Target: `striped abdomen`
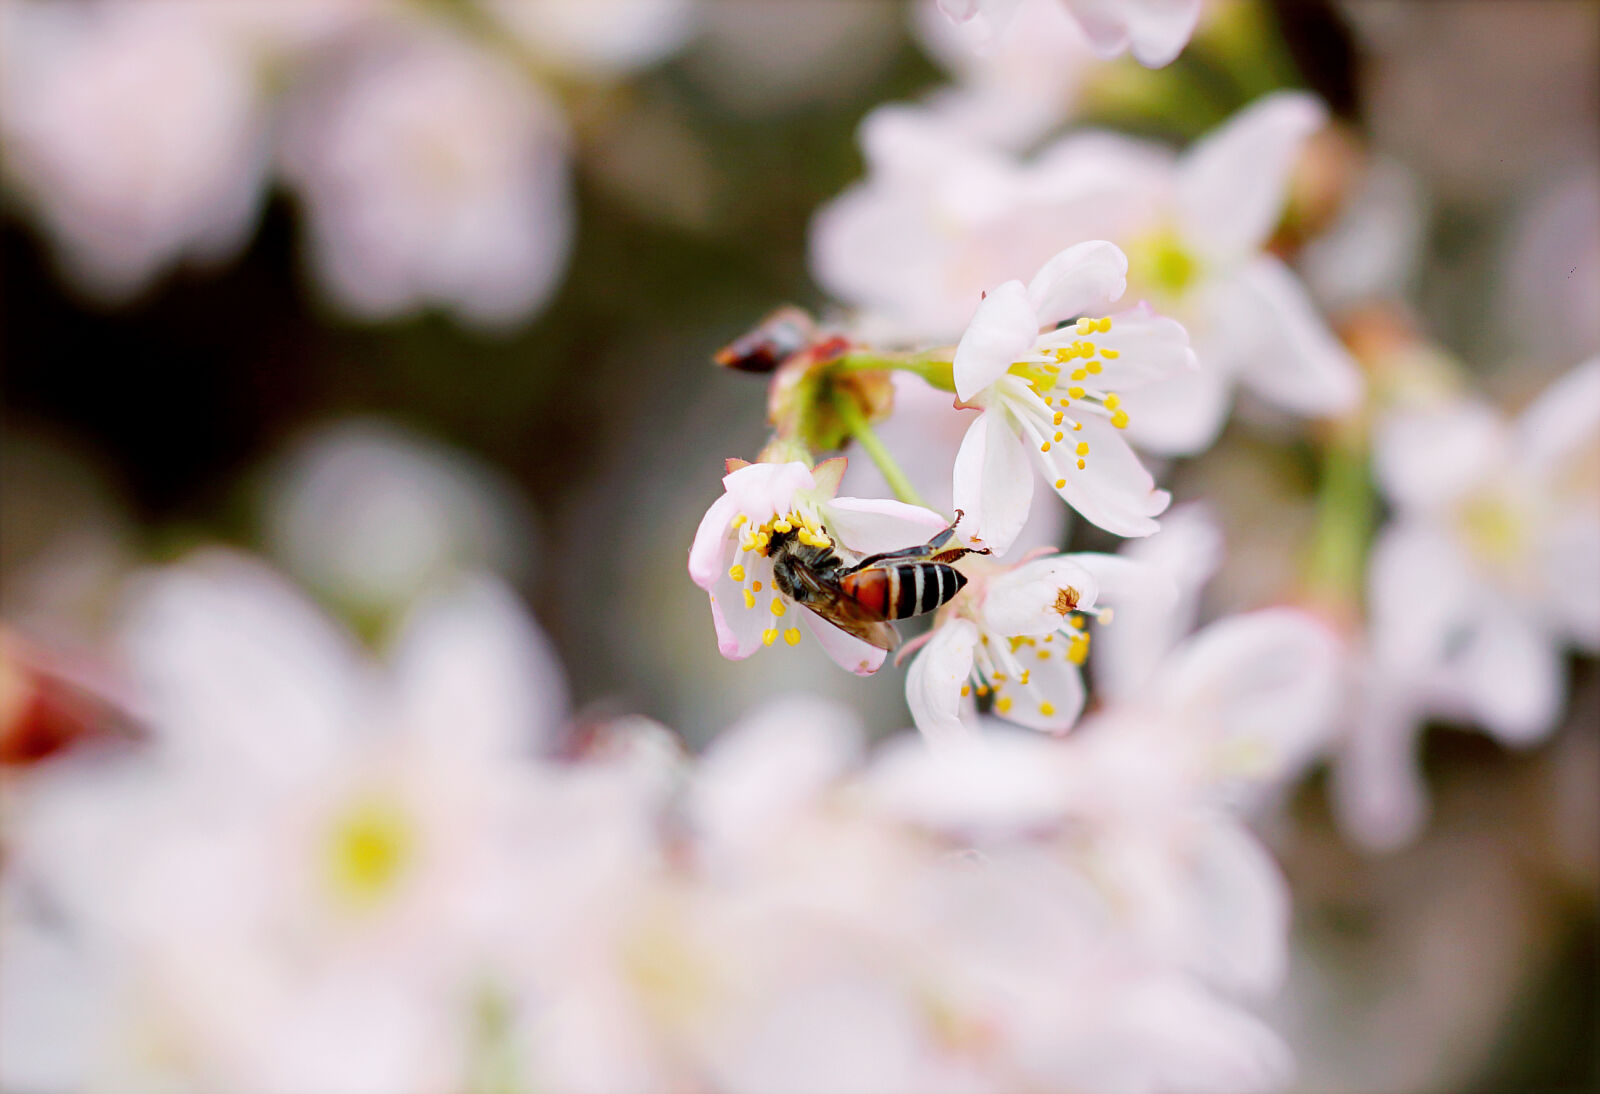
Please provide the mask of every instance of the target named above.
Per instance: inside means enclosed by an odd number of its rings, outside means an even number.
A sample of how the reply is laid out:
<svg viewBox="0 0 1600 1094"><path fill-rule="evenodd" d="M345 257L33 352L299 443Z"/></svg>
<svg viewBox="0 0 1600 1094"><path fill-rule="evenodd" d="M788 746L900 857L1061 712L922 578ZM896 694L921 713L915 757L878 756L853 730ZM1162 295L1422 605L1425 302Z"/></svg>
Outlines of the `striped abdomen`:
<svg viewBox="0 0 1600 1094"><path fill-rule="evenodd" d="M931 611L952 599L966 583L966 577L949 564L918 561L875 566L841 576L840 587L844 594L877 618L885 620L903 619Z"/></svg>

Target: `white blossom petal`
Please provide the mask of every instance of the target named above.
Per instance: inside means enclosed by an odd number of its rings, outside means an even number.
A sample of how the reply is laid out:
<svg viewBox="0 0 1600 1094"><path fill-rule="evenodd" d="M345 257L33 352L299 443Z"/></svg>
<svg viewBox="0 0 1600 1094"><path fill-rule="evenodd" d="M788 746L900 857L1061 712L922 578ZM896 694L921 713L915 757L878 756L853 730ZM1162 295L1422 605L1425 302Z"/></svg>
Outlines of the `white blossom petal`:
<svg viewBox="0 0 1600 1094"><path fill-rule="evenodd" d="M1074 607L1088 608L1094 606L1098 592L1093 576L1068 556L1054 555L1027 563L990 581L984 594L982 610L985 629L1003 636L1041 636L1061 629L1066 623L1066 617ZM1071 606L1063 612L1062 593L1068 593Z"/></svg>
<svg viewBox="0 0 1600 1094"><path fill-rule="evenodd" d="M1457 698L1462 708L1505 744L1517 746L1540 740L1549 733L1561 713L1566 693L1565 667L1557 641L1544 630L1514 611L1500 609L1483 614L1462 648L1454 653L1447 676L1447 708L1455 708Z"/></svg>
<svg viewBox="0 0 1600 1094"><path fill-rule="evenodd" d="M1092 336L1098 346L1116 351L1119 357L1109 366L1102 383L1120 393L1197 370L1199 366L1194 352L1190 349L1188 332L1175 320L1157 314L1147 305L1142 305L1113 315L1111 331Z"/></svg>
<svg viewBox="0 0 1600 1094"><path fill-rule="evenodd" d="M765 600L757 600L754 607L747 606L745 599L745 585L732 579L726 567L718 574L709 591L711 608L720 654L732 660L741 660L748 657L761 647L761 635L770 625ZM748 554L744 563L747 581L759 580L767 588L771 588L772 568L770 560L756 554Z"/></svg>
<svg viewBox="0 0 1600 1094"><path fill-rule="evenodd" d="M1262 254L1234 276L1233 321L1253 327L1257 337L1247 342L1250 348L1238 358L1238 379L1261 397L1301 415L1332 416L1351 410L1362 396L1363 380L1357 364L1319 316L1298 279L1276 258Z"/></svg>
<svg viewBox="0 0 1600 1094"><path fill-rule="evenodd" d="M1426 678L1442 662L1454 635L1483 609L1481 585L1474 580L1459 548L1441 530L1420 522L1403 520L1387 524L1380 532L1369 555L1367 581L1372 655L1399 678L1418 681Z"/></svg>
<svg viewBox="0 0 1600 1094"><path fill-rule="evenodd" d="M1290 901L1287 885L1273 858L1237 819L1221 814L1202 825L1189 846L1187 867L1193 902L1187 913L1197 948L1196 971L1223 988L1267 995L1281 984L1286 967Z"/></svg>
<svg viewBox="0 0 1600 1094"><path fill-rule="evenodd" d="M1034 329L1081 316L1106 314L1125 291L1128 260L1121 250L1107 241L1095 240L1076 244L1056 254L1041 267L1028 286L1026 295L1035 316Z"/></svg>
<svg viewBox="0 0 1600 1094"><path fill-rule="evenodd" d="M1428 819L1429 799L1418 756L1419 734L1423 718L1413 699L1370 673L1352 688L1355 709L1333 767L1332 788L1333 802L1341 828L1363 847L1376 851L1391 851L1410 842L1422 831Z"/></svg>
<svg viewBox="0 0 1600 1094"><path fill-rule="evenodd" d="M873 674L882 664L886 656L886 652L842 630L808 610L803 610L800 614L808 628L830 658L841 667L856 675L864 676Z"/></svg>
<svg viewBox="0 0 1600 1094"><path fill-rule="evenodd" d="M700 522L690 550L688 568L691 578L699 587L709 590L728 567L728 561L736 542L731 526L732 521L739 510L738 500L730 494L725 493L714 502Z"/></svg>
<svg viewBox="0 0 1600 1094"><path fill-rule="evenodd" d="M1513 445L1520 465L1534 473L1554 473L1561 463L1579 453L1585 444L1595 445L1600 434L1600 356L1584 362L1550 386L1526 408L1515 424Z"/></svg>
<svg viewBox="0 0 1600 1094"><path fill-rule="evenodd" d="M823 509L828 533L840 544L861 555L891 551L922 544L949 525L943 516L926 508L890 499L852 498L836 498Z"/></svg>
<svg viewBox="0 0 1600 1094"><path fill-rule="evenodd" d="M1201 0L1063 0L1085 32L1101 58L1112 59L1127 50L1145 67L1159 68L1174 60L1188 41L1199 18Z"/></svg>
<svg viewBox="0 0 1600 1094"><path fill-rule="evenodd" d="M932 746L949 745L966 737L972 731L963 717L964 704L961 689L967 682L973 668L973 651L979 636L978 628L968 620L958 619L938 627L913 660L906 677L906 698L916 726Z"/></svg>
<svg viewBox="0 0 1600 1094"><path fill-rule="evenodd" d="M1083 710L1086 694L1081 668L1067 656L1068 642L1059 638L1054 642L1018 649L1017 656L1028 673L1028 683L1009 679L995 686L996 701L993 713L1005 720L1040 732L1061 734L1072 728Z"/></svg>
<svg viewBox="0 0 1600 1094"><path fill-rule="evenodd" d="M979 304L957 347L953 361L954 380L958 396L963 401L971 400L1006 373L1011 364L1032 351L1039 333L1040 323L1027 291L1019 281L1008 281L988 293Z"/></svg>
<svg viewBox="0 0 1600 1094"><path fill-rule="evenodd" d="M1153 518L1164 512L1171 500L1168 492L1156 488L1152 477L1115 427L1101 417L1085 414L1080 420L1082 428L1073 435L1091 446L1084 471L1069 465L1068 449L1058 446L1048 453L1034 452L1048 479L1065 482L1056 492L1084 517L1101 528L1129 538L1153 535L1160 527Z"/></svg>
<svg viewBox="0 0 1600 1094"><path fill-rule="evenodd" d="M968 538L1003 554L1023 530L1032 503L1033 483L1022 441L1009 428L1002 407L985 410L968 429L956 458L953 475L953 504L964 513L963 527Z"/></svg>
<svg viewBox="0 0 1600 1094"><path fill-rule="evenodd" d="M1193 455L1208 449L1221 431L1226 419L1231 397L1229 377L1204 359L1192 370L1182 370L1160 381L1119 394L1130 421L1126 431L1132 442L1144 451L1163 456Z"/></svg>
<svg viewBox="0 0 1600 1094"><path fill-rule="evenodd" d="M1373 440L1374 473L1386 496L1403 511L1436 511L1450 504L1481 483L1490 470L1505 460L1511 440L1498 414L1482 403L1465 400L1440 406L1394 412L1379 421Z"/></svg>
<svg viewBox="0 0 1600 1094"><path fill-rule="evenodd" d="M1175 177L1178 226L1184 241L1204 258L1220 265L1232 264L1258 250L1279 219L1286 197L1291 172L1304 140L1324 124L1327 110L1313 97L1301 92L1279 91L1260 98L1194 145L1179 163Z"/></svg>
<svg viewBox="0 0 1600 1094"><path fill-rule="evenodd" d="M567 686L555 650L508 586L486 573L464 577L425 596L407 613L389 660L394 700L402 727L442 754L509 757L552 746L567 712Z"/></svg>

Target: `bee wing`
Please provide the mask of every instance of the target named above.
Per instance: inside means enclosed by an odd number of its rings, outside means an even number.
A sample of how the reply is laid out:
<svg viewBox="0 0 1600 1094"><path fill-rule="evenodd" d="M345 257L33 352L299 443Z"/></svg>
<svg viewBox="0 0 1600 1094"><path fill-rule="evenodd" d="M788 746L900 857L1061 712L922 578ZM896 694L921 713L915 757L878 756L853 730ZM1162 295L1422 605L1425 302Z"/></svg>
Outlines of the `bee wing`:
<svg viewBox="0 0 1600 1094"><path fill-rule="evenodd" d="M848 599L843 599L810 608L814 613L836 627L881 650L892 651L899 645L899 635L891 624L869 616Z"/></svg>

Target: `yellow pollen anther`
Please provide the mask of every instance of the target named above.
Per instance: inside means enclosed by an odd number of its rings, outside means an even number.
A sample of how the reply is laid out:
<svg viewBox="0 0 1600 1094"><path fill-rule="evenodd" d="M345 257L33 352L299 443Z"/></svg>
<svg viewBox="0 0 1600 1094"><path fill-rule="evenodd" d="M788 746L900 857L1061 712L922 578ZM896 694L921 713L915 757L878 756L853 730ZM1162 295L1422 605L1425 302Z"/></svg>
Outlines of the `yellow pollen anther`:
<svg viewBox="0 0 1600 1094"><path fill-rule="evenodd" d="M1059 373L1060 369L1059 365L1053 364L1046 364L1044 367L1046 372L1053 374Z"/></svg>
<svg viewBox="0 0 1600 1094"><path fill-rule="evenodd" d="M1101 333L1109 332L1112 328L1112 321L1110 317L1102 317L1097 322L1095 326L1097 331Z"/></svg>
<svg viewBox="0 0 1600 1094"><path fill-rule="evenodd" d="M1060 411L1056 411L1053 417L1053 424L1060 425L1063 423L1064 413Z"/></svg>
<svg viewBox="0 0 1600 1094"><path fill-rule="evenodd" d="M1111 608L1107 607L1099 609L1099 622L1103 625L1108 625L1113 622L1114 614Z"/></svg>
<svg viewBox="0 0 1600 1094"><path fill-rule="evenodd" d="M1075 332L1081 335L1093 332L1096 328L1096 321L1086 317L1078 319L1075 325Z"/></svg>
<svg viewBox="0 0 1600 1094"><path fill-rule="evenodd" d="M1116 410L1120 404L1120 400L1117 394L1113 392L1107 393L1102 401L1107 410Z"/></svg>
<svg viewBox="0 0 1600 1094"><path fill-rule="evenodd" d="M987 696L990 692L990 688L981 684L977 688L977 694L981 697Z"/></svg>
<svg viewBox="0 0 1600 1094"><path fill-rule="evenodd" d="M1103 357L1109 360L1119 358L1120 351L1108 348L1102 348L1100 352Z"/></svg>
<svg viewBox="0 0 1600 1094"><path fill-rule="evenodd" d="M1054 485L1056 489L1061 489L1065 487L1066 483L1066 478L1060 478L1055 481Z"/></svg>
<svg viewBox="0 0 1600 1094"><path fill-rule="evenodd" d="M1049 661L1050 655L1049 651L1042 650L1037 654L1040 661Z"/></svg>
<svg viewBox="0 0 1600 1094"><path fill-rule="evenodd" d="M1075 629L1082 630L1086 625L1085 617L1081 614L1074 614L1069 621L1069 625Z"/></svg>
<svg viewBox="0 0 1600 1094"><path fill-rule="evenodd" d="M1094 342L1082 342L1082 348L1080 351L1081 356L1087 358L1092 356L1097 351Z"/></svg>
<svg viewBox="0 0 1600 1094"><path fill-rule="evenodd" d="M1088 372L1084 369L1076 369L1070 375L1070 379L1077 381L1081 381L1087 378Z"/></svg>
<svg viewBox="0 0 1600 1094"><path fill-rule="evenodd" d="M787 644L792 647L798 644L801 640L801 631L797 628L792 627L784 631L783 637Z"/></svg>
<svg viewBox="0 0 1600 1094"><path fill-rule="evenodd" d="M752 590L757 592L761 591L762 587L762 583L757 579L756 581L752 582Z"/></svg>
<svg viewBox="0 0 1600 1094"><path fill-rule="evenodd" d="M1081 458L1077 460L1077 465L1078 469L1083 470L1086 468L1086 461Z"/></svg>
<svg viewBox="0 0 1600 1094"><path fill-rule="evenodd" d="M729 573L730 578L737 582L742 582L745 578L745 571L743 566L739 564L735 564L730 568Z"/></svg>
<svg viewBox="0 0 1600 1094"><path fill-rule="evenodd" d="M744 590L744 595L745 605L747 609L753 609L756 604L756 599L753 593L749 590Z"/></svg>
<svg viewBox="0 0 1600 1094"><path fill-rule="evenodd" d="M1003 714L1009 711L1012 706L1012 699L1008 696L998 697L995 703L995 709L999 712Z"/></svg>
<svg viewBox="0 0 1600 1094"><path fill-rule="evenodd" d="M1112 425L1117 428L1126 428L1129 422L1129 416L1125 410L1118 409L1112 416L1111 421Z"/></svg>
<svg viewBox="0 0 1600 1094"><path fill-rule="evenodd" d="M778 630L774 628L768 628L763 631L761 637L763 645L770 646L774 644L779 634Z"/></svg>
<svg viewBox="0 0 1600 1094"><path fill-rule="evenodd" d="M1087 658L1089 643L1089 638L1085 635L1074 636L1066 654L1068 661L1076 665L1083 665Z"/></svg>
<svg viewBox="0 0 1600 1094"><path fill-rule="evenodd" d="M1052 716L1055 712L1054 706L1048 702L1042 702L1039 707L1040 714L1047 717Z"/></svg>
<svg viewBox="0 0 1600 1094"><path fill-rule="evenodd" d="M960 694L964 697L969 696L971 691L970 685L963 684Z"/></svg>
<svg viewBox="0 0 1600 1094"><path fill-rule="evenodd" d="M997 683L1004 682L1007 678L1004 673L995 673L993 676L993 680Z"/></svg>
<svg viewBox="0 0 1600 1094"><path fill-rule="evenodd" d="M778 519L772 526L774 531L780 533L787 533L793 531L793 526L788 520L782 519Z"/></svg>
<svg viewBox="0 0 1600 1094"><path fill-rule="evenodd" d="M1103 370L1103 366L1097 361L1090 361L1085 366L1085 370L1090 374L1100 374Z"/></svg>
<svg viewBox="0 0 1600 1094"><path fill-rule="evenodd" d="M1057 431L1054 435L1054 441L1059 442L1064 440L1064 433Z"/></svg>
<svg viewBox="0 0 1600 1094"><path fill-rule="evenodd" d="M1050 442L1045 442L1041 444L1040 449L1041 452L1046 452L1050 451L1051 447Z"/></svg>
<svg viewBox="0 0 1600 1094"><path fill-rule="evenodd" d="M785 614L786 610L786 606L780 598L774 597L770 606L771 613L775 616L781 616Z"/></svg>
<svg viewBox="0 0 1600 1094"><path fill-rule="evenodd" d="M1072 427L1074 431L1080 431L1082 428L1082 422L1074 422Z"/></svg>
<svg viewBox="0 0 1600 1094"><path fill-rule="evenodd" d="M1089 453L1090 449L1088 442L1081 441L1076 444L1075 452L1079 456L1085 456Z"/></svg>
<svg viewBox="0 0 1600 1094"><path fill-rule="evenodd" d="M1083 399L1085 392L1083 387L1075 386L1068 389L1068 393L1071 398L1078 399Z"/></svg>
<svg viewBox="0 0 1600 1094"><path fill-rule="evenodd" d="M731 528L738 528L744 525L748 519L747 515L742 513L735 516L731 522Z"/></svg>
<svg viewBox="0 0 1600 1094"><path fill-rule="evenodd" d="M1025 686L1030 683L1030 670L1023 669L1020 674L1018 683Z"/></svg>

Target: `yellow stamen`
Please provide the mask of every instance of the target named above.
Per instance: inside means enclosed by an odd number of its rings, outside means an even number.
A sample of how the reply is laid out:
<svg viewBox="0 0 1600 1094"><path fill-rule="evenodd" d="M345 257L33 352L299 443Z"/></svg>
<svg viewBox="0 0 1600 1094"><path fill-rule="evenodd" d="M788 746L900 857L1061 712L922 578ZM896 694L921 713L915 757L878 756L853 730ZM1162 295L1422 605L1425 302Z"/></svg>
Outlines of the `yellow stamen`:
<svg viewBox="0 0 1600 1094"><path fill-rule="evenodd" d="M1054 716L1055 709L1050 702L1042 702L1039 707L1040 714L1046 717Z"/></svg>
<svg viewBox="0 0 1600 1094"><path fill-rule="evenodd" d="M1053 438L1055 442L1061 442L1064 438L1064 432L1057 431Z"/></svg>
<svg viewBox="0 0 1600 1094"><path fill-rule="evenodd" d="M1077 460L1077 467L1080 471L1086 469L1086 461L1081 458Z"/></svg>
<svg viewBox="0 0 1600 1094"><path fill-rule="evenodd" d="M1120 351L1108 348L1102 348L1101 355L1107 359L1115 359L1120 356Z"/></svg>
<svg viewBox="0 0 1600 1094"><path fill-rule="evenodd" d="M1126 411L1119 409L1111 416L1111 422L1115 428L1126 428L1129 423L1129 417Z"/></svg>
<svg viewBox="0 0 1600 1094"><path fill-rule="evenodd" d="M964 685L962 687L960 692L961 696L966 697L970 695L971 690L970 685Z"/></svg>
<svg viewBox="0 0 1600 1094"><path fill-rule="evenodd" d="M1012 700L1009 696L998 697L995 703L995 709L1002 714L1007 713L1013 705Z"/></svg>
<svg viewBox="0 0 1600 1094"><path fill-rule="evenodd" d="M774 628L769 628L762 631L761 640L764 646L772 646L775 642L779 634L778 630Z"/></svg>
<svg viewBox="0 0 1600 1094"><path fill-rule="evenodd" d="M1075 325L1075 332L1081 335L1093 332L1096 328L1096 322L1092 319L1086 317L1078 319Z"/></svg>
<svg viewBox="0 0 1600 1094"><path fill-rule="evenodd" d="M756 605L756 599L753 593L749 590L744 590L744 595L745 605L747 609L754 609Z"/></svg>
<svg viewBox="0 0 1600 1094"><path fill-rule="evenodd" d="M1050 442L1045 442L1041 444L1040 449L1041 452L1049 452L1051 448Z"/></svg>
<svg viewBox="0 0 1600 1094"><path fill-rule="evenodd" d="M1076 446L1075 451L1078 456L1084 456L1088 454L1090 450L1088 442L1079 441Z"/></svg>
<svg viewBox="0 0 1600 1094"><path fill-rule="evenodd" d="M1112 321L1110 317L1102 317L1096 323L1095 328L1098 332L1103 333L1109 332L1112 328Z"/></svg>
<svg viewBox="0 0 1600 1094"><path fill-rule="evenodd" d="M731 522L731 527L736 529L744 525L748 519L747 515L742 513L735 516Z"/></svg>
<svg viewBox="0 0 1600 1094"><path fill-rule="evenodd" d="M745 578L745 571L743 566L739 564L735 564L730 568L729 573L730 578L737 582L742 582Z"/></svg>
<svg viewBox="0 0 1600 1094"><path fill-rule="evenodd" d="M772 526L774 531L778 533L787 533L793 531L793 526L787 519L778 519Z"/></svg>
<svg viewBox="0 0 1600 1094"><path fill-rule="evenodd" d="M788 645L792 647L798 644L801 640L801 631L797 628L792 627L784 631L783 637Z"/></svg>
<svg viewBox="0 0 1600 1094"><path fill-rule="evenodd" d="M1103 367L1099 361L1092 361L1085 364L1085 369L1088 373L1098 375L1103 371Z"/></svg>
<svg viewBox="0 0 1600 1094"><path fill-rule="evenodd" d="M1074 399L1082 399L1085 394L1085 390L1081 387L1075 386L1068 389L1068 395Z"/></svg>
<svg viewBox="0 0 1600 1094"><path fill-rule="evenodd" d="M759 580L752 582L751 589L757 592L761 591L762 587L762 583Z"/></svg>
<svg viewBox="0 0 1600 1094"><path fill-rule="evenodd" d="M1053 417L1053 424L1060 425L1063 423L1064 413L1060 411L1056 411Z"/></svg>
<svg viewBox="0 0 1600 1094"><path fill-rule="evenodd" d="M1061 489L1065 487L1066 483L1065 478L1060 478L1055 481L1054 485L1056 489Z"/></svg>
<svg viewBox="0 0 1600 1094"><path fill-rule="evenodd" d="M1070 375L1070 379L1076 381L1081 381L1086 379L1088 374L1085 369L1076 369Z"/></svg>
<svg viewBox="0 0 1600 1094"><path fill-rule="evenodd" d="M770 608L772 615L782 617L786 611L786 606L780 598L774 597L771 603Z"/></svg>
<svg viewBox="0 0 1600 1094"><path fill-rule="evenodd" d="M1103 400L1103 405L1109 410L1116 410L1120 404L1120 400L1117 394L1113 393L1107 393Z"/></svg>

